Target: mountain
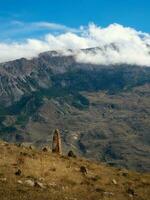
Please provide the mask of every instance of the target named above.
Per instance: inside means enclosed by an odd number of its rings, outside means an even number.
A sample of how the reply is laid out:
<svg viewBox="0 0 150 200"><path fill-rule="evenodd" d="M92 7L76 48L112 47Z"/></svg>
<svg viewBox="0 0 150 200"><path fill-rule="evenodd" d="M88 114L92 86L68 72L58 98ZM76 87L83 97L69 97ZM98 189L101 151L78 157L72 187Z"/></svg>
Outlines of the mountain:
<svg viewBox="0 0 150 200"><path fill-rule="evenodd" d="M45 200L49 199L54 200L99 200L99 199L104 200L108 199L115 200L126 200L130 199L141 200L148 200L150 193L150 173L138 173L119 168L114 168L102 163L97 163L86 160L80 157L72 158L64 155L62 156L57 155L48 151L44 151L38 150L32 147L19 146L14 144L10 144L0 141L0 200L19 200L21 199L26 200L30 199L31 200Z"/></svg>
<svg viewBox="0 0 150 200"><path fill-rule="evenodd" d="M62 133L61 135L63 140L64 152L68 151L68 149L72 149L78 154L94 160L102 161L118 167L122 166L131 169L142 171L150 171L150 138L149 134L150 126L150 68L142 66L120 65L97 65L77 62L73 54L65 55L54 51L42 53L37 57L30 60L24 58L9 62L0 64L0 137L5 140L11 142L26 142L33 143L37 146L50 143L52 139L52 133L55 128L59 128ZM90 51L94 53L95 49L82 50L83 52Z"/></svg>

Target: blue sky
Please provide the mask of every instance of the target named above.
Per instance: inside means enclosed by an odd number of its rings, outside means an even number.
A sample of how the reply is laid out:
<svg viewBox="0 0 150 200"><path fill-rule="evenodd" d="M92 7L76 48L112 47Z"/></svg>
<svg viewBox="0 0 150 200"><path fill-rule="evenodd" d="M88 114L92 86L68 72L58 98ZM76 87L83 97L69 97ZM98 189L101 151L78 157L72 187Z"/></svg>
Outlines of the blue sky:
<svg viewBox="0 0 150 200"><path fill-rule="evenodd" d="M60 52L66 55L68 49L73 49L77 60L81 62L85 62L97 64L110 64L123 63L150 66L150 15L150 0L0 0L0 62L5 62L23 57L30 58L37 56L40 52L55 50ZM93 47L99 47L104 50L105 54L103 51L98 51L93 55L84 55L79 49L91 48ZM116 48L112 48L115 43Z"/></svg>
<svg viewBox="0 0 150 200"><path fill-rule="evenodd" d="M104 27L110 25L108 24L117 23L124 25L122 26L127 26L135 28L136 30L140 30L144 32L150 32L150 26L149 22L150 18L150 0L0 0L0 24L1 22L0 31L0 41L5 40L5 41L22 39L28 37L39 37L43 34L49 32L50 30L46 28L40 29L33 29L33 27L28 29L22 26L21 27L21 22L25 23L27 28L29 23L42 22L46 22L60 24L70 27L74 28L78 28L82 25L88 25L89 22L93 22L98 25ZM62 30L58 29L60 30L55 30L56 33Z"/></svg>

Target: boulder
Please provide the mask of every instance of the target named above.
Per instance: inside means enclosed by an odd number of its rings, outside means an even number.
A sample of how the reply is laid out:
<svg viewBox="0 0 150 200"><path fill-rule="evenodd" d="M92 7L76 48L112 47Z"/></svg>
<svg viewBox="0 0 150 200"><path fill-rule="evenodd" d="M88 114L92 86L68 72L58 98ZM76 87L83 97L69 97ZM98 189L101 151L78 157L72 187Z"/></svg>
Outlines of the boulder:
<svg viewBox="0 0 150 200"><path fill-rule="evenodd" d="M30 180L26 180L25 183L27 186L34 187L35 183L34 181Z"/></svg>
<svg viewBox="0 0 150 200"><path fill-rule="evenodd" d="M76 156L72 150L68 152L68 157L71 157L76 158Z"/></svg>
<svg viewBox="0 0 150 200"><path fill-rule="evenodd" d="M44 152L48 152L48 148L47 147L43 147L42 150Z"/></svg>
<svg viewBox="0 0 150 200"><path fill-rule="evenodd" d="M17 182L18 184L22 184L24 183L20 180L18 180Z"/></svg>
<svg viewBox="0 0 150 200"><path fill-rule="evenodd" d="M115 185L117 185L117 181L114 179L113 178L112 183Z"/></svg>
<svg viewBox="0 0 150 200"><path fill-rule="evenodd" d="M6 182L7 180L7 178L0 178L0 182Z"/></svg>
<svg viewBox="0 0 150 200"><path fill-rule="evenodd" d="M34 184L35 187L38 187L44 189L45 188L44 184L38 181L37 180Z"/></svg>
<svg viewBox="0 0 150 200"><path fill-rule="evenodd" d="M84 175L87 174L87 170L85 166L81 166L80 168L80 172L84 174Z"/></svg>
<svg viewBox="0 0 150 200"><path fill-rule="evenodd" d="M20 176L22 172L21 171L19 168L15 173L16 176Z"/></svg>

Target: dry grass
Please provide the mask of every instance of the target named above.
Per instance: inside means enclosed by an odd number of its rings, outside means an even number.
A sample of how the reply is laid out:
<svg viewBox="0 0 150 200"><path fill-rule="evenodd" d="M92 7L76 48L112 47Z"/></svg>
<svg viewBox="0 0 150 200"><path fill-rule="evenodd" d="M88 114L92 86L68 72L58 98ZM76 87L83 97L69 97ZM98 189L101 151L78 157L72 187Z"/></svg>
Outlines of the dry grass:
<svg viewBox="0 0 150 200"><path fill-rule="evenodd" d="M130 199L139 200L148 200L150 195L150 174L141 174L127 171L123 169L117 169L109 167L103 164L97 164L84 159L70 159L64 156L60 157L49 152L44 152L23 147L19 147L2 142L0 142L0 200L42 200L105 200L126 200ZM27 186L24 182L26 180L37 180L45 185L45 189ZM87 170L87 175L82 174L80 171L80 166L85 166ZM20 176L16 176L15 173L19 168L22 172ZM24 184L19 184L17 180L21 180ZM5 182L4 178L8 179Z"/></svg>

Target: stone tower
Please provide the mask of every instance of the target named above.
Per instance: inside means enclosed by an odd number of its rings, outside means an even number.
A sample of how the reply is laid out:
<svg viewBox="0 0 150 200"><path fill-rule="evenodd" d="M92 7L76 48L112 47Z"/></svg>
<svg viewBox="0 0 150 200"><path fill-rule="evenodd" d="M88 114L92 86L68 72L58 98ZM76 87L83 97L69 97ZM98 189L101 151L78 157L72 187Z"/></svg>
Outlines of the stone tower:
<svg viewBox="0 0 150 200"><path fill-rule="evenodd" d="M61 156L62 152L61 145L61 140L60 133L58 129L57 128L54 132L52 144L52 152L55 153L60 154Z"/></svg>

